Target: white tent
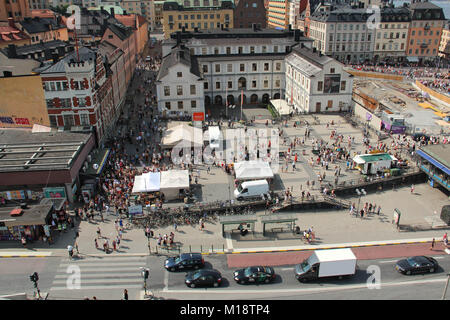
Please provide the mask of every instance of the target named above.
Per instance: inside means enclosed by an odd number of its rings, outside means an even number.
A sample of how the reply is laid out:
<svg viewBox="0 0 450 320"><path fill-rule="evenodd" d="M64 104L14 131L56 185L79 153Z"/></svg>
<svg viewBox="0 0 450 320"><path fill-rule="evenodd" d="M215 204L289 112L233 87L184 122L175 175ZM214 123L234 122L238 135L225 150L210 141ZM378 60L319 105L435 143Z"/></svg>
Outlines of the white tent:
<svg viewBox="0 0 450 320"><path fill-rule="evenodd" d="M139 176L135 176L135 179L133 187L132 193L149 192L159 191L160 189L160 179L161 175L160 172L152 172L148 173L144 173L144 174Z"/></svg>
<svg viewBox="0 0 450 320"><path fill-rule="evenodd" d="M160 188L162 193L164 193L165 199L170 200L178 198L180 190L189 189L190 184L189 181L189 175L188 170L170 170L166 171L161 171L161 181Z"/></svg>
<svg viewBox="0 0 450 320"><path fill-rule="evenodd" d="M215 148L219 148L220 147L221 135L220 128L217 126L211 126L208 128L209 138L210 147L211 149Z"/></svg>
<svg viewBox="0 0 450 320"><path fill-rule="evenodd" d="M242 162L238 162L234 164L234 168L237 180L243 180L264 179L273 178L274 176L271 168L268 162L258 161L246 161Z"/></svg>
<svg viewBox="0 0 450 320"><path fill-rule="evenodd" d="M187 143L192 147L197 146L203 146L203 133L201 128L193 127L186 124L181 124L170 128L165 131L163 137L161 141L161 147L166 148L173 148L178 144L183 141Z"/></svg>
<svg viewBox="0 0 450 320"><path fill-rule="evenodd" d="M292 110L286 101L282 99L276 99L274 100L270 100L270 102L281 116L284 115L289 115Z"/></svg>

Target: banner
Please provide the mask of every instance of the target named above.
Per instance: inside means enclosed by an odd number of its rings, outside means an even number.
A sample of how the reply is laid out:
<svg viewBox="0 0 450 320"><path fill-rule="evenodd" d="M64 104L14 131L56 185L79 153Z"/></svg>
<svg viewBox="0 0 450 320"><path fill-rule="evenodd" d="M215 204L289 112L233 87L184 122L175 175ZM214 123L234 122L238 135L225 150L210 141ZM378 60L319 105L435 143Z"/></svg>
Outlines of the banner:
<svg viewBox="0 0 450 320"><path fill-rule="evenodd" d="M43 188L44 196L46 198L66 198L66 194L65 189L64 187L56 187L52 188Z"/></svg>
<svg viewBox="0 0 450 320"><path fill-rule="evenodd" d="M129 206L128 209L129 214L134 215L139 214L143 214L143 209L142 205L136 205L134 206Z"/></svg>

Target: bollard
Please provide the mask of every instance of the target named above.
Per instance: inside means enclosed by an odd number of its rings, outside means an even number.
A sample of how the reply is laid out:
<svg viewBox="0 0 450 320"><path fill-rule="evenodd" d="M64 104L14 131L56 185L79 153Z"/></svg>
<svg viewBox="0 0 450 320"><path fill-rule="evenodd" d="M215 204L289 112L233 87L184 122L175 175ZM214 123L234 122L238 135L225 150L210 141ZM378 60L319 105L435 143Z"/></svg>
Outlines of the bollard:
<svg viewBox="0 0 450 320"><path fill-rule="evenodd" d="M201 252L202 253L203 252L202 249L202 245L200 246Z"/></svg>
<svg viewBox="0 0 450 320"><path fill-rule="evenodd" d="M211 252L213 253L214 252L213 245L211 245Z"/></svg>
<svg viewBox="0 0 450 320"><path fill-rule="evenodd" d="M189 250L190 254L192 252L191 248L191 245L189 245Z"/></svg>
<svg viewBox="0 0 450 320"><path fill-rule="evenodd" d="M223 243L223 252L225 252L224 245Z"/></svg>

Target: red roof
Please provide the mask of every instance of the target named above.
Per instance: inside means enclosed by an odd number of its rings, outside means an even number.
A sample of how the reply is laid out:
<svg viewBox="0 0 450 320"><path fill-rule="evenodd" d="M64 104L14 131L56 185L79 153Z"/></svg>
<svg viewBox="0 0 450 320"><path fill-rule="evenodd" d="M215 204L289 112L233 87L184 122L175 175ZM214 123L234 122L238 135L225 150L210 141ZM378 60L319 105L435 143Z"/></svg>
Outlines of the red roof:
<svg viewBox="0 0 450 320"><path fill-rule="evenodd" d="M8 42L18 40L24 40L29 39L29 37L18 29L10 26L6 26L0 26L0 39L1 43L3 41Z"/></svg>
<svg viewBox="0 0 450 320"><path fill-rule="evenodd" d="M32 17L49 18L54 18L56 17L55 13L51 10L47 9L34 9L32 10L31 11Z"/></svg>
<svg viewBox="0 0 450 320"><path fill-rule="evenodd" d="M135 27L135 19L136 19L134 14L122 15L117 15L116 13L115 18L124 25L130 27Z"/></svg>

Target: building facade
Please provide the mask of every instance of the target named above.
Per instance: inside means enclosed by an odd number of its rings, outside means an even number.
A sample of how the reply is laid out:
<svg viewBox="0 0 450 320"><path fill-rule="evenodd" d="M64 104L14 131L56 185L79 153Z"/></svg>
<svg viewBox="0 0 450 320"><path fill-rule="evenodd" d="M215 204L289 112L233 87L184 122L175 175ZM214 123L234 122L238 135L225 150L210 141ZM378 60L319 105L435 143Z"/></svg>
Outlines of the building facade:
<svg viewBox="0 0 450 320"><path fill-rule="evenodd" d="M163 9L163 28L165 39L168 39L172 33L179 31L186 30L193 31L197 29L202 30L215 29L223 26L226 28L234 28L233 20L234 21L233 11L234 9L234 3L230 0L170 0L164 2Z"/></svg>
<svg viewBox="0 0 450 320"><path fill-rule="evenodd" d="M18 28L27 34L31 39L31 44L32 44L57 40L66 41L69 39L67 27L63 24L60 18L56 19L48 18L33 17L35 18L27 18L15 24L17 28Z"/></svg>
<svg viewBox="0 0 450 320"><path fill-rule="evenodd" d="M446 23L445 27L443 28L442 33L439 49L439 56L447 59L450 58L450 23Z"/></svg>
<svg viewBox="0 0 450 320"><path fill-rule="evenodd" d="M266 16L266 10L264 6L264 0L239 0L235 6L234 15L234 28L252 28L254 24L259 28L266 28L267 21Z"/></svg>
<svg viewBox="0 0 450 320"><path fill-rule="evenodd" d="M180 46L172 50L169 55L164 58L158 75L156 84L157 88L158 110L166 117L170 117L189 114L190 115L196 112L205 113L205 106L204 83L200 73L198 62L196 57L190 54L189 50L185 46Z"/></svg>
<svg viewBox="0 0 450 320"><path fill-rule="evenodd" d="M416 62L422 62L426 60L434 60L438 54L441 37L443 28L446 21L444 16L443 9L430 2L419 2L411 4L410 8L411 12L411 25L409 29L407 44L407 55L410 60Z"/></svg>
<svg viewBox="0 0 450 320"><path fill-rule="evenodd" d="M346 111L350 109L352 99L353 81L353 76L343 70L344 65L336 60L327 56L323 55L315 49L310 49L302 46L294 48L292 52L285 58L286 70L286 91L285 100L295 111L308 113L315 112L327 112Z"/></svg>
<svg viewBox="0 0 450 320"><path fill-rule="evenodd" d="M27 17L31 17L31 11L28 0L0 0L0 21L8 21L8 18L13 18L14 21L20 21Z"/></svg>
<svg viewBox="0 0 450 320"><path fill-rule="evenodd" d="M411 19L409 10L405 7L393 8L386 7L381 9L381 21L375 33L374 61L386 61L397 62L404 61L407 44L408 31L409 29Z"/></svg>
<svg viewBox="0 0 450 320"><path fill-rule="evenodd" d="M323 54L328 55L344 63L361 63L365 61L373 59L374 49L375 30L367 27L367 22L370 15L365 9L339 9L332 11L332 7L330 10L317 11L311 15L309 30L309 37L314 40L313 46Z"/></svg>
<svg viewBox="0 0 450 320"><path fill-rule="evenodd" d="M289 22L289 0L271 0L268 2L267 23L268 28L274 28L284 30L288 28Z"/></svg>
<svg viewBox="0 0 450 320"><path fill-rule="evenodd" d="M188 48L191 55L196 57L204 87L205 109L219 108L228 105L250 105L267 104L272 99L278 99L284 96L285 86L285 56L291 52L292 48L302 43L311 48L311 40L302 37L299 30L284 30L266 29L260 30L256 29L212 30L207 32L197 33L186 32L173 35L173 39L165 40L163 44L163 56L167 55L174 46L182 44Z"/></svg>

